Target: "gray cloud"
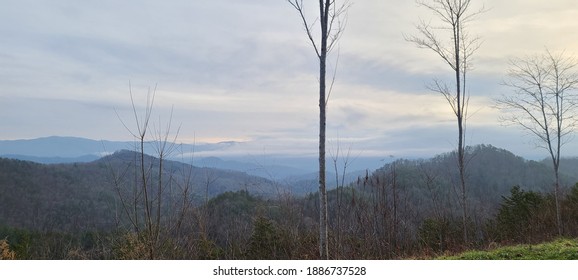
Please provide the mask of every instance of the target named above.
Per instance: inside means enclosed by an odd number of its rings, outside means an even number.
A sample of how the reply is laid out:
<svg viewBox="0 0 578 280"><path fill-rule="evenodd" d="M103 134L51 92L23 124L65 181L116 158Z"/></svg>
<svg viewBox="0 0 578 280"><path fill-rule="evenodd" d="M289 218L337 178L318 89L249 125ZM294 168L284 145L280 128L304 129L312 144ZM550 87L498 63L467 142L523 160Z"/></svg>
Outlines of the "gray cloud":
<svg viewBox="0 0 578 280"><path fill-rule="evenodd" d="M41 1L23 0L9 2L0 9L0 126L4 138L30 138L51 135L71 135L95 138L121 139L129 137L116 116L115 109L121 117L130 120L131 116L128 82L132 83L138 109L142 108L148 87L158 84L156 113L166 119L174 104L174 122L182 125L181 136L188 141L194 139L211 141L240 140L245 144L234 147L236 153L258 152L310 154L316 152L317 120L317 61L297 14L285 1L175 0L169 4L161 1L76 1L68 0ZM361 150L378 154L415 155L451 149L453 130L452 117L442 99L427 91L426 86L433 78L448 77L443 64L434 54L416 48L403 40L403 34L413 33L418 17L432 18L412 1L372 1L356 1L350 10L347 28L341 42L337 79L329 106L328 132L333 140L340 138ZM546 5L540 1L486 1L492 9L471 27L485 39L470 77L472 108L484 110L471 120L472 140L501 143L515 150L519 145L509 140L523 135L500 127L494 128L497 113L486 109L489 98L505 91L499 85L507 58L522 51L535 52L543 50L543 45L578 47L577 36L553 34L556 29L571 33L574 2L560 1ZM316 10L312 9L308 16L314 20ZM531 19L534 14L534 21L519 23L521 19ZM535 28L529 35L528 26Z"/></svg>

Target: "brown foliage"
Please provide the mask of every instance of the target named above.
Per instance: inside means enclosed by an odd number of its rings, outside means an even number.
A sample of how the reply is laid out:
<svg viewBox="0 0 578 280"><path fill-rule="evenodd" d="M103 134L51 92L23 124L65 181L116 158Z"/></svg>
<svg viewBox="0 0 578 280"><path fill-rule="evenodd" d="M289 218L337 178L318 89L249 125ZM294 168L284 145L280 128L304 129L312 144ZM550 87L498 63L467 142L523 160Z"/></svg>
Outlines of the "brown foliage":
<svg viewBox="0 0 578 280"><path fill-rule="evenodd" d="M8 241L5 239L1 240L0 241L0 260L15 260L16 258L15 252L11 250Z"/></svg>

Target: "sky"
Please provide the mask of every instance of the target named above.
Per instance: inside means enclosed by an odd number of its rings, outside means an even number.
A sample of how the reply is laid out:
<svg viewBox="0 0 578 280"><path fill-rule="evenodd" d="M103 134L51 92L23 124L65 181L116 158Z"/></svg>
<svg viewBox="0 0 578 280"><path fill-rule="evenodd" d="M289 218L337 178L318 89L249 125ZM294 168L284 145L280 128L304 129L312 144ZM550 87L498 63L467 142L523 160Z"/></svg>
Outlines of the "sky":
<svg viewBox="0 0 578 280"><path fill-rule="evenodd" d="M171 133L178 133L178 141L186 143L209 143L236 141L226 149L212 152L216 155L276 155L315 156L318 148L318 62L298 14L285 0L174 0L170 1L134 0L119 1L31 0L4 1L0 10L0 139L27 139L54 135L113 140L132 140L130 131L136 128L131 103L131 91L139 116L143 114L149 92L155 92L150 131L164 131L171 120ZM328 72L337 74L329 101L327 121L328 153L349 150L355 155L395 158L427 157L454 149L457 142L457 126L455 118L445 98L426 89L433 79L451 79L451 69L433 52L418 48L405 40L404 36L416 34L416 25L421 20L437 25L437 20L431 12L408 0L350 0L346 27L337 47L331 53ZM467 26L469 32L480 37L483 43L473 57L473 69L469 72L470 114L467 124L467 144L491 144L528 158L544 158L548 154L536 148L533 139L520 128L503 126L499 121L500 112L492 107L493 99L512 90L501 85L511 58L543 53L546 49L573 55L578 51L578 3L574 0L531 1L527 0L474 0L473 7L487 9ZM578 156L578 139L565 145L565 155ZM315 1L307 1L306 18L312 22L316 19Z"/></svg>

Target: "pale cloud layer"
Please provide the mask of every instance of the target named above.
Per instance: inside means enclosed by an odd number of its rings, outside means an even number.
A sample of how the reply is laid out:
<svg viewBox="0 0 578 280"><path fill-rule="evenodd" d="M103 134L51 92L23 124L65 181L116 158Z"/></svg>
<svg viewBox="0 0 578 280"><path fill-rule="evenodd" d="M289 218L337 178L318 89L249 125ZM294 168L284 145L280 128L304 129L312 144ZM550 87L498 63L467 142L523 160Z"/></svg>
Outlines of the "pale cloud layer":
<svg viewBox="0 0 578 280"><path fill-rule="evenodd" d="M180 125L180 139L185 142L243 141L236 148L222 152L244 154L289 154L314 155L317 148L318 110L316 57L297 14L285 0L109 1L22 0L5 3L0 11L0 128L2 139L32 138L51 135L68 135L99 139L125 140L131 138L118 118L132 125L129 84L140 109L145 103L148 90L157 86L155 121L167 121L173 108L173 122ZM334 146L337 141L356 150L359 154L402 157L427 156L450 150L455 146L455 122L449 107L442 97L428 91L426 86L435 78L451 78L447 66L431 52L417 48L404 40L404 35L415 34L415 24L421 19L435 24L436 18L412 1L390 0L351 0L346 29L339 46L331 55L331 74L339 56L337 75L328 110L328 133ZM575 55L578 48L578 4L574 1L507 1L487 0L478 2L488 10L469 24L470 32L482 37L483 43L474 59L474 69L470 72L471 116L468 122L469 144L488 143L532 157L540 154L520 130L499 126L498 112L491 107L493 98L509 90L500 86L509 58L542 52L547 48ZM308 14L313 21L316 10L312 4Z"/></svg>

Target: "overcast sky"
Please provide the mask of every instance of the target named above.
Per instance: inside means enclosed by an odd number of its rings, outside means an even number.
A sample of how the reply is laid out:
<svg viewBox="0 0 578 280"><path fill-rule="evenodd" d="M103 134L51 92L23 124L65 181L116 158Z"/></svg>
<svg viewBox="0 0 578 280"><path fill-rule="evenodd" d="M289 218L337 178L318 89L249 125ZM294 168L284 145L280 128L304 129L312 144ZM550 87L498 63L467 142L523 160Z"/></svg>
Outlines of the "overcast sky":
<svg viewBox="0 0 578 280"><path fill-rule="evenodd" d="M180 125L179 141L186 142L240 141L222 153L315 155L317 148L318 122L317 61L297 13L285 0L174 0L170 1L126 0L77 1L73 0L4 0L0 12L0 139L34 138L53 135L115 140L131 140L119 117L130 127L133 123L129 91L129 80L139 111L146 103L147 90L157 87L153 119L156 127L167 122L173 106L173 127ZM431 51L417 48L404 40L404 35L415 34L415 25L421 19L435 24L433 15L410 0L351 0L346 29L339 46L339 60L336 64L337 49L332 53L329 73L337 66L337 76L328 107L328 149L351 147L357 154L402 157L429 156L454 149L458 138L455 118L444 98L427 90L426 86L435 78L451 78L451 70ZM468 26L469 32L483 38L483 44L475 55L469 79L471 97L467 141L469 145L484 143L507 149L526 157L546 157L545 151L537 150L524 132L514 127L502 127L498 121L499 112L491 107L492 99L511 90L501 86L510 58L544 52L546 48L574 55L578 49L578 3L574 0L495 0L475 1L475 9L484 5L487 10ZM578 139L566 146L567 155L578 155ZM315 20L315 1L309 1L307 18Z"/></svg>

